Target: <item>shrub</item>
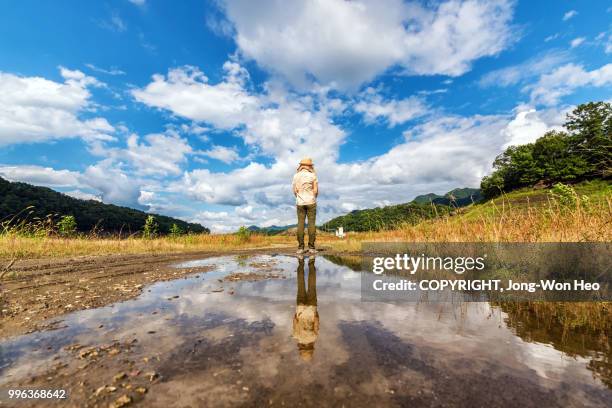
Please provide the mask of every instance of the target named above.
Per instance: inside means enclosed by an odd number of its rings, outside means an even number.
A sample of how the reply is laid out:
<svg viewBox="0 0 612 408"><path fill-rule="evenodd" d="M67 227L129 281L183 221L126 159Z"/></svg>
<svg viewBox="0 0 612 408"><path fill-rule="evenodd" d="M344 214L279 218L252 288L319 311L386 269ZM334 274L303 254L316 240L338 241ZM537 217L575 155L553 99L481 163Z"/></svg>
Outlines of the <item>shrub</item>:
<svg viewBox="0 0 612 408"><path fill-rule="evenodd" d="M237 232L236 234L239 238L240 241L245 242L249 241L251 237L251 232L247 227L243 226L241 226Z"/></svg>
<svg viewBox="0 0 612 408"><path fill-rule="evenodd" d="M75 217L71 215L61 217L61 218L57 224L57 228L59 235L64 236L72 236L76 233L77 225Z"/></svg>
<svg viewBox="0 0 612 408"><path fill-rule="evenodd" d="M563 207L575 207L578 200L578 197L575 191L571 186L561 183L556 183L550 191L551 196L560 203Z"/></svg>
<svg viewBox="0 0 612 408"><path fill-rule="evenodd" d="M143 230L143 238L147 239L151 239L155 237L157 235L158 231L158 225L156 221L154 216L150 215L146 218L145 224Z"/></svg>
<svg viewBox="0 0 612 408"><path fill-rule="evenodd" d="M178 225L174 223L171 227L170 230L170 236L175 238L180 236L184 234L184 232Z"/></svg>

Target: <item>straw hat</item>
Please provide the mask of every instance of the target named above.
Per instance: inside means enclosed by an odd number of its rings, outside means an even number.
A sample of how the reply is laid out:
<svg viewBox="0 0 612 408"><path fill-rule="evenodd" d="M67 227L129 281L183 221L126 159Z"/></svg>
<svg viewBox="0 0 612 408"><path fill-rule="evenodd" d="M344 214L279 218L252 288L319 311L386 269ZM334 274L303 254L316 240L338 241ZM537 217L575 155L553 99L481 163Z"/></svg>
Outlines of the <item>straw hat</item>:
<svg viewBox="0 0 612 408"><path fill-rule="evenodd" d="M306 157L302 158L299 164L300 165L313 166L313 162L311 158L309 157Z"/></svg>

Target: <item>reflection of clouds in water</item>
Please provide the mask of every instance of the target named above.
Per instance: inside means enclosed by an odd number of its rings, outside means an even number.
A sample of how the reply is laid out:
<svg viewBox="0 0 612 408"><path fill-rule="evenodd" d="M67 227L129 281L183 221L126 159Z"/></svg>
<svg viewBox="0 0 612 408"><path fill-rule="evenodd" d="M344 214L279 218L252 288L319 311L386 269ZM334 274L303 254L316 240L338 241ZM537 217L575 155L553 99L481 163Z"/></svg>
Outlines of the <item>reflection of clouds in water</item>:
<svg viewBox="0 0 612 408"><path fill-rule="evenodd" d="M562 379L571 384L599 384L585 367L588 362L583 358L569 359L551 346L525 342L513 334L503 322L505 314L485 303L442 304L392 303L360 302L361 273L335 265L320 256L316 261L317 310L319 317L318 330L299 330L297 341L303 344L315 343L317 349L308 365L304 365L296 348L294 317L299 313L307 323L306 328L314 327L314 307L296 304L296 269L299 264L297 259L286 257L257 256L240 263L233 257L211 258L189 266L217 265L213 272L199 273L200 277L159 283L149 286L140 297L108 307L71 313L62 318L70 328L18 337L8 342L17 345L20 341L25 350L2 375L11 374L13 378L27 375L38 364L49 364L54 354L41 352L45 344L68 338L71 343L98 344L116 339L139 338L139 347L151 354L166 356L185 343L194 341L193 333L185 332L185 326L214 316L219 320L213 328L203 330L197 335L214 343L223 342L230 336L239 334L240 326L231 326L231 322L241 320L251 323L269 320L273 326L272 331L252 343L243 345L239 351L244 373L252 376L265 386L272 387L278 382L277 376L290 368L310 370L317 373L318 381L334 381L334 370L349 360L354 350L348 350L341 324L348 322L366 322L378 325L417 349L433 351L433 364L444 366L455 360L470 359L474 365L465 369L465 374L477 367L491 362L536 378L544 385L552 386ZM253 282L226 282L222 284L216 280L231 272L257 272L250 262L273 262L285 271L287 279L275 279ZM315 381L307 375L299 379L299 384ZM221 285L226 289L220 293L210 293ZM26 344L34 339L41 340L33 345ZM229 288L234 288L236 294L228 295ZM179 298L167 300L176 294Z"/></svg>
<svg viewBox="0 0 612 408"><path fill-rule="evenodd" d="M589 382L593 374L581 368L587 366L589 360L579 356L567 356L557 350L551 345L539 343L528 343L517 337L514 340L521 345L516 348L516 352L522 355L524 364L537 373L540 378L555 381L574 381L580 377L580 381Z"/></svg>

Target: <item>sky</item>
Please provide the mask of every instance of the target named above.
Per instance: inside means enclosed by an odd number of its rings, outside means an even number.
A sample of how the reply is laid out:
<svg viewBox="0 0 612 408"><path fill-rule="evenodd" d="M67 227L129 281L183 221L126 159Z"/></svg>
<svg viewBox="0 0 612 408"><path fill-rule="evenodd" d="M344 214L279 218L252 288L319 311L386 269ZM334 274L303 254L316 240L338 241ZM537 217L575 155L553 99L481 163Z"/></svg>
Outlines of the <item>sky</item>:
<svg viewBox="0 0 612 408"><path fill-rule="evenodd" d="M295 223L295 202L289 185L301 157L313 158L320 185L317 213L319 223L353 210L406 202L423 193L444 193L456 187L478 187L482 177L491 172L492 160L508 146L532 142L548 130L561 128L570 109L583 102L612 99L612 9L609 2L478 0L422 1L380 0L314 0L310 1L250 0L183 1L137 0L40 2L25 0L0 4L0 177L52 188L75 197L122 205L201 223L216 232L235 231L240 225L285 225Z"/></svg>

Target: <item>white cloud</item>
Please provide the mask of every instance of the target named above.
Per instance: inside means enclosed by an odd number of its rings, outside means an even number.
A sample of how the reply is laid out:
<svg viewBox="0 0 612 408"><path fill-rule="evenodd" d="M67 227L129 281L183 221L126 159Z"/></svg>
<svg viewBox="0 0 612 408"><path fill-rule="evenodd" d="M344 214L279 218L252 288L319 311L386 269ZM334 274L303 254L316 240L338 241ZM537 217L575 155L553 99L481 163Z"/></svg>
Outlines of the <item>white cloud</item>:
<svg viewBox="0 0 612 408"><path fill-rule="evenodd" d="M557 68L548 74L542 75L536 83L525 87L525 90L530 92L531 101L535 104L554 105L564 96L571 94L575 89L588 86L597 87L609 86L612 82L612 64L607 64L597 69L590 71L585 70L583 66L570 63Z"/></svg>
<svg viewBox="0 0 612 408"><path fill-rule="evenodd" d="M571 48L575 48L581 45L587 39L584 37L577 37L570 42L570 46Z"/></svg>
<svg viewBox="0 0 612 408"><path fill-rule="evenodd" d="M60 67L60 72L65 82L57 82L39 77L25 77L0 72L0 145L41 142L60 138L81 137L88 141L97 140L111 140L114 129L105 118L97 117L83 120L79 115L92 108L90 88L104 86L99 81L81 72Z"/></svg>
<svg viewBox="0 0 612 408"><path fill-rule="evenodd" d="M225 62L224 67L226 75L224 81L214 85L208 84L208 78L197 68L188 66L169 70L167 77L160 75L154 75L152 82L142 89L136 89L131 92L138 101L153 107L167 109L178 115L197 121L205 121L219 128L230 129L241 123L244 119L256 106L257 100L244 89L243 85L249 74L235 62Z"/></svg>
<svg viewBox="0 0 612 408"><path fill-rule="evenodd" d="M134 90L133 94L137 100L151 106L168 110L175 114L197 122L203 121L221 129L233 129L238 128L237 132L246 144L256 150L256 153L272 157L280 161L298 162L299 158L307 155L317 158L335 160L337 156L337 151L345 136L344 132L331 122L329 107L335 111L342 108L341 104L330 101L315 105L314 96L320 100L326 96L299 95L288 92L281 86L271 83L266 84L266 92L261 94L251 94L246 87L248 72L235 62L225 62L224 67L226 75L222 82L211 85L201 71L193 67L178 68L170 71L167 78L154 74L153 81L144 88Z"/></svg>
<svg viewBox="0 0 612 408"><path fill-rule="evenodd" d="M255 60L264 68L282 75L295 85L302 87L309 83L308 77L313 77L320 83L345 89L355 88L394 66L401 66L407 73L427 75L438 74L457 76L468 71L473 61L481 57L495 55L518 37L511 27L513 2L502 0L487 1L475 0L469 1L453 0L441 3L433 3L427 8L415 3L407 4L400 0L320 1L299 1L286 8L279 0L254 2L243 0L225 0L224 7L227 17L235 28L235 40L242 55Z"/></svg>
<svg viewBox="0 0 612 408"><path fill-rule="evenodd" d="M95 64L86 63L85 66L92 70L92 71L109 75L114 76L123 75L127 74L125 72L115 67L111 67L108 69L101 68L94 65Z"/></svg>
<svg viewBox="0 0 612 408"><path fill-rule="evenodd" d="M214 145L210 150L198 152L200 154L223 162L229 164L236 161L240 159L239 155L235 148L231 148L224 146Z"/></svg>
<svg viewBox="0 0 612 408"><path fill-rule="evenodd" d="M10 181L16 181L51 187L82 187L80 179L80 173L67 170L56 170L52 168L32 165L4 166L0 166L0 175Z"/></svg>
<svg viewBox="0 0 612 408"><path fill-rule="evenodd" d="M363 95L361 100L356 103L354 109L364 115L366 122L371 123L379 119L383 119L387 121L390 127L407 122L412 119L425 115L428 111L428 107L422 99L414 96L399 100L392 99L386 100L370 87Z"/></svg>
<svg viewBox="0 0 612 408"><path fill-rule="evenodd" d="M79 190L71 190L73 191L69 191L65 192L65 194L74 198L80 199L83 200L92 200L101 202L103 198L99 195L89 193Z"/></svg>
<svg viewBox="0 0 612 408"><path fill-rule="evenodd" d="M499 86L503 87L515 85L542 74L549 72L569 59L569 55L564 52L553 51L545 53L529 59L522 63L491 71L484 75L479 81L479 85L483 87L495 86Z"/></svg>
<svg viewBox="0 0 612 408"><path fill-rule="evenodd" d="M98 26L104 29L118 33L123 32L127 30L127 25L117 12L112 12L110 18L105 20L98 21Z"/></svg>
<svg viewBox="0 0 612 408"><path fill-rule="evenodd" d="M56 188L90 189L100 193L93 195L106 203L121 204L131 206L138 206L137 199L139 195L139 181L112 166L110 162L103 161L99 163L88 167L84 173L66 170L58 170L53 168L30 165L8 166L0 166L0 175L11 181L18 181L31 184ZM71 191L69 195L79 198L89 196L89 193Z"/></svg>
<svg viewBox="0 0 612 408"><path fill-rule="evenodd" d="M129 2L138 6L144 6L146 4L146 0L129 0Z"/></svg>
<svg viewBox="0 0 612 408"><path fill-rule="evenodd" d="M104 202L122 205L137 206L140 193L140 182L113 165L110 161L102 161L94 165L89 166L82 175L80 179L84 184L93 189L99 191Z"/></svg>
<svg viewBox="0 0 612 408"><path fill-rule="evenodd" d="M114 150L111 157L120 158L124 158L130 161L136 169L136 172L141 175L177 175L181 173L180 164L186 161L186 156L192 152L192 149L186 140L177 135L169 134L149 134L144 137L144 143L140 143L138 135L132 134L127 139L127 149Z"/></svg>
<svg viewBox="0 0 612 408"><path fill-rule="evenodd" d="M550 35L545 38L544 40L545 42L549 42L558 38L560 35L559 33L555 33L555 34Z"/></svg>
<svg viewBox="0 0 612 408"><path fill-rule="evenodd" d="M598 35L595 39L597 44L603 46L604 50L605 53L608 54L612 53L612 33L608 32L602 32L598 34Z"/></svg>
<svg viewBox="0 0 612 408"><path fill-rule="evenodd" d="M567 21L576 16L579 13L575 10L570 10L566 12L563 17L563 21Z"/></svg>
<svg viewBox="0 0 612 408"><path fill-rule="evenodd" d="M140 193L138 200L138 203L142 205L151 205L155 202L156 196L155 192L143 190L141 190Z"/></svg>
<svg viewBox="0 0 612 408"><path fill-rule="evenodd" d="M515 109L516 115L506 126L502 133L505 137L506 142L503 146L504 149L513 145L521 145L533 142L549 130L561 130L561 126L566 112L557 110L539 111L529 106L519 106Z"/></svg>

